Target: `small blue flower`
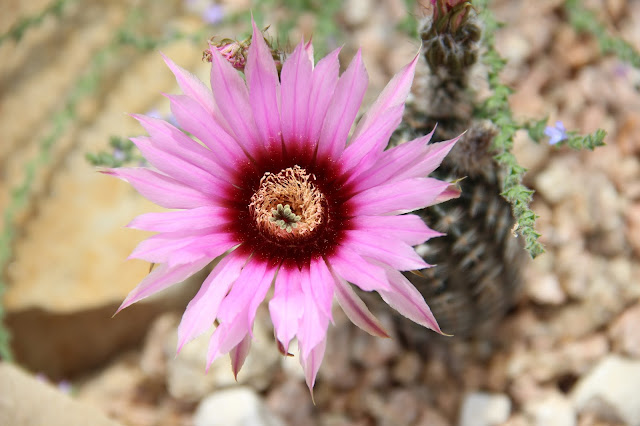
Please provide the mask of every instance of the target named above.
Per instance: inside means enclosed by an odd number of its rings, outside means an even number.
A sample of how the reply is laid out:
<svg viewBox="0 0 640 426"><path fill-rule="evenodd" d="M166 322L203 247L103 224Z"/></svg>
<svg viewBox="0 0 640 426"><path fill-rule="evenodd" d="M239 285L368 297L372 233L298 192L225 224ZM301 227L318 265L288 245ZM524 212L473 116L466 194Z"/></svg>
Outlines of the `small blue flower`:
<svg viewBox="0 0 640 426"><path fill-rule="evenodd" d="M118 162L124 162L127 158L127 156L125 152L121 149L117 147L113 149L113 158Z"/></svg>
<svg viewBox="0 0 640 426"><path fill-rule="evenodd" d="M225 18L224 8L218 4L214 4L207 7L201 14L203 21L210 25L214 25L221 22Z"/></svg>
<svg viewBox="0 0 640 426"><path fill-rule="evenodd" d="M550 145L554 145L563 140L569 139L568 137L566 129L561 121L557 121L554 127L547 126L545 129L544 134L550 138L549 143Z"/></svg>

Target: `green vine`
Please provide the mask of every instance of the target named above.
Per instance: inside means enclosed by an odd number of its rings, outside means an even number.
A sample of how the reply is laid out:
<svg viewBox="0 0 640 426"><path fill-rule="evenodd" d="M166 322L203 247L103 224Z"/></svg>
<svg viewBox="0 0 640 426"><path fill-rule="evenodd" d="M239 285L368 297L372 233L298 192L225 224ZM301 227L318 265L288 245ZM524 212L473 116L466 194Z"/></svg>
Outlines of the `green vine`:
<svg viewBox="0 0 640 426"><path fill-rule="evenodd" d="M525 240L525 248L533 258L544 252L544 248L538 239L540 235L535 229L535 221L538 216L529 208L534 191L526 187L522 182L526 169L518 164L512 150L516 131L524 127L514 120L508 101L508 97L513 91L500 82L499 75L506 62L495 49L495 32L501 26L488 9L488 0L484 0L475 2L480 10L480 16L485 25L484 36L484 42L487 50L484 56L484 61L488 69L488 81L493 94L478 108L477 114L483 118L491 119L500 131L493 141L492 148L496 152L495 159L503 168L505 172L501 195L512 205L512 211L517 222L517 231Z"/></svg>
<svg viewBox="0 0 640 426"><path fill-rule="evenodd" d="M544 248L538 239L540 235L535 229L535 221L538 216L529 208L534 191L522 184L523 177L527 170L518 164L512 150L516 131L523 129L527 131L532 140L539 142L545 138L548 118L521 123L514 119L507 99L513 90L500 82L499 76L506 63L496 50L494 34L502 24L498 22L488 8L489 0L479 0L475 3L481 11L480 16L485 25L484 40L486 51L483 60L488 69L488 81L493 94L475 111L478 116L492 120L499 130L498 135L494 138L492 148L496 151L495 159L504 168L505 172L501 195L512 205L512 210L517 222L517 231L525 238L525 248L533 258L544 252ZM567 132L557 146L566 145L574 149L593 149L604 144L605 130L599 129L590 135L581 135L573 131ZM585 17L589 13L582 11L576 18L584 30L594 31L595 27ZM609 38L606 45L620 45L621 40ZM568 0L566 4L578 2L575 0Z"/></svg>
<svg viewBox="0 0 640 426"><path fill-rule="evenodd" d="M594 36L598 42L599 48L603 54L614 54L620 59L631 64L635 68L640 68L640 53L629 43L618 37L611 36L603 24L599 21L594 13L583 8L580 0L566 0L564 5L569 17L569 21L577 32L588 33Z"/></svg>
<svg viewBox="0 0 640 426"><path fill-rule="evenodd" d="M14 24L6 33L0 34L0 46L7 40L11 39L17 42L21 40L27 30L42 23L43 20L50 15L60 17L65 7L74 0L56 0L51 3L44 9L36 15L25 17Z"/></svg>

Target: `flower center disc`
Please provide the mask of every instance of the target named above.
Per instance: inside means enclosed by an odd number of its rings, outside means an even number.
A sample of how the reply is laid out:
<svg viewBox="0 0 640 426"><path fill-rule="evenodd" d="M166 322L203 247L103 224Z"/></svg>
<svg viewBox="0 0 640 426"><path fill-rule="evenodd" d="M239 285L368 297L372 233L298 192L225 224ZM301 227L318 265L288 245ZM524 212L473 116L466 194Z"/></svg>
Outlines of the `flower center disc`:
<svg viewBox="0 0 640 426"><path fill-rule="evenodd" d="M279 241L291 241L310 236L326 220L327 212L327 202L325 197L311 181L315 181L315 176L307 174L306 170L297 165L285 169L276 174L266 172L260 180L259 189L252 195L249 207L252 216L255 221L260 232L269 239Z"/></svg>

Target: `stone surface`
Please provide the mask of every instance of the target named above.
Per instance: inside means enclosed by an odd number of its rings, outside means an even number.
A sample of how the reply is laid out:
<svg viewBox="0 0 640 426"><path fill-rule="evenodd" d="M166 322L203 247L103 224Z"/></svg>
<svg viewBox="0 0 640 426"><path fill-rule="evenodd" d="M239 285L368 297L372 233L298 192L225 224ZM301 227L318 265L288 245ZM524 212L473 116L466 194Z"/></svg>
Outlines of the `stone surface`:
<svg viewBox="0 0 640 426"><path fill-rule="evenodd" d="M609 331L614 347L623 353L634 358L640 358L640 304L636 304L624 312L612 325Z"/></svg>
<svg viewBox="0 0 640 426"><path fill-rule="evenodd" d="M506 421L510 415L511 409L511 402L508 396L500 394L492 394L477 392L465 396L460 413L459 422L459 426L496 426Z"/></svg>
<svg viewBox="0 0 640 426"><path fill-rule="evenodd" d="M39 380L14 365L0 362L0 424L4 425L19 426L44 425L57 426L84 426L88 424L98 426L119 426L118 422L110 419L97 408L78 402L54 387Z"/></svg>
<svg viewBox="0 0 640 426"><path fill-rule="evenodd" d="M609 355L604 358L585 376L579 380L571 394L571 399L578 412L592 412L604 420L613 421L621 421L632 426L640 425L640 394L637 386L640 381L640 361L634 361L615 355Z"/></svg>
<svg viewBox="0 0 640 426"><path fill-rule="evenodd" d="M524 410L528 416L533 426L575 426L577 421L575 412L569 400L563 395L557 392L551 392L538 400L534 400L525 405Z"/></svg>
<svg viewBox="0 0 640 426"><path fill-rule="evenodd" d="M237 387L219 391L208 396L201 401L196 410L193 421L194 426L285 426L283 422L274 415L270 413L255 391L245 387Z"/></svg>
<svg viewBox="0 0 640 426"><path fill-rule="evenodd" d="M253 330L254 337L249 354L236 380L233 375L229 357L223 356L212 363L207 373L206 371L208 347L211 333L205 333L185 345L176 356L177 329L173 332L165 342L164 349L167 362L166 380L169 393L176 398L189 401L197 401L215 390L235 385L236 383L249 385L258 390L264 390L270 385L276 371L275 369L281 356L273 339L273 330L266 325L270 323L266 309L260 309L256 318Z"/></svg>
<svg viewBox="0 0 640 426"><path fill-rule="evenodd" d="M70 121L48 155L40 154L44 137L52 131L54 113L63 107L67 97L88 70L91 57L111 41L113 34L127 16L120 3L100 2L72 6L70 1L60 18L49 16L41 25L27 31L20 43L8 42L0 45L0 54L12 59L3 64L0 85L7 89L0 98L0 139L8 142L0 144L0 211L9 203L8 191L19 186L25 178L26 163L43 159L36 168L34 182L26 193L27 208L19 211L15 221L16 239L11 246L11 258L6 270L0 271L8 280L2 302L7 313L7 323L14 337L12 342L17 361L54 378L74 374L102 364L116 353L137 343L154 317L167 308L185 307L187 299L178 292L166 292L158 298L131 308L111 320L112 315L125 297L149 271L148 262L125 260L137 243L149 234L123 228L136 214L159 209L138 195L128 184L101 174L85 160L85 153L106 149L111 135L127 136L141 133L141 129L123 111L143 112L159 99L161 91L175 92L175 80L158 55L129 54L119 50L106 57L110 65L102 68L105 78L98 81L98 90L77 104L75 119ZM199 63L198 48L184 46L163 49L178 62ZM148 18L165 20L172 13L168 8L156 8ZM36 5L28 11L42 11Z"/></svg>
<svg viewBox="0 0 640 426"><path fill-rule="evenodd" d="M527 294L534 302L549 305L560 305L566 301L566 296L560 284L558 278L554 275L548 274L546 275L540 276L527 280L526 290Z"/></svg>

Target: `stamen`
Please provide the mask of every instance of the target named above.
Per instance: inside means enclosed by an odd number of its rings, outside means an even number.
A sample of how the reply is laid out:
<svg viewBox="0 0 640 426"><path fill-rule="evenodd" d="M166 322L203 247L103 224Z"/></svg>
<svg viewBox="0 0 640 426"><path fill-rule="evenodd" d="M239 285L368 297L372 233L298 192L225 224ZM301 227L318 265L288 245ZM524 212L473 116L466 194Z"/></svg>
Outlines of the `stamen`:
<svg viewBox="0 0 640 426"><path fill-rule="evenodd" d="M271 238L289 240L308 235L314 231L326 218L326 199L313 183L315 176L311 176L302 167L294 166L283 170L276 174L267 172L261 179L259 188L252 196L249 208L260 232Z"/></svg>

